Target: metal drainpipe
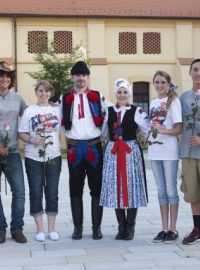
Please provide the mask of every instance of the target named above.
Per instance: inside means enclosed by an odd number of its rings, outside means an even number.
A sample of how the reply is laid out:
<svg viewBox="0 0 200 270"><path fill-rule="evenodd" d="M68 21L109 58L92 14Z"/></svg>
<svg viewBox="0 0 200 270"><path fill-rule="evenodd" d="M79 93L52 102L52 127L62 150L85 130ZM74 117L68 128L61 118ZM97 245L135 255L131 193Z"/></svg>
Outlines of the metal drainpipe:
<svg viewBox="0 0 200 270"><path fill-rule="evenodd" d="M17 27L16 20L16 16L13 16L13 20L14 36L14 51L15 67L16 78L15 85L15 92L19 91L18 90L18 85L17 70Z"/></svg>

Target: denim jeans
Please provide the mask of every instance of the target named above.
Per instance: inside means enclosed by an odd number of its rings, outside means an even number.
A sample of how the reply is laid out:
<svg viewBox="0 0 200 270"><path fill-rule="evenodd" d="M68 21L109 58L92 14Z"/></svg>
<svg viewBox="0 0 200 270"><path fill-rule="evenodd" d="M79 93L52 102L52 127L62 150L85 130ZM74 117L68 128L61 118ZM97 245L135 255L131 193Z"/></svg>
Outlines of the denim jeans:
<svg viewBox="0 0 200 270"><path fill-rule="evenodd" d="M151 160L151 164L155 180L157 185L158 191L158 196L159 204L162 205L173 204L173 205L178 203L179 202L179 198L177 188L177 182L178 160Z"/></svg>
<svg viewBox="0 0 200 270"><path fill-rule="evenodd" d="M44 172L44 162L36 161L29 158L25 158L25 163L26 171L28 179L29 187L30 209L30 215L34 216L38 216L44 214L43 205L43 193L44 191L46 204L45 211L47 215L55 216L58 212L58 188L59 180L61 169L61 156L51 159L51 162L46 162L45 167L45 175Z"/></svg>
<svg viewBox="0 0 200 270"><path fill-rule="evenodd" d="M7 179L8 184L9 183L12 194L11 213L11 219L10 228L11 232L13 232L17 230L22 230L24 223L23 219L24 217L25 194L24 180L23 169L21 159L19 153L10 153L7 158L7 160L5 164L4 163L0 163L0 178L2 174L3 171ZM4 230L7 228L7 224L3 209L2 201L0 195L0 230Z"/></svg>

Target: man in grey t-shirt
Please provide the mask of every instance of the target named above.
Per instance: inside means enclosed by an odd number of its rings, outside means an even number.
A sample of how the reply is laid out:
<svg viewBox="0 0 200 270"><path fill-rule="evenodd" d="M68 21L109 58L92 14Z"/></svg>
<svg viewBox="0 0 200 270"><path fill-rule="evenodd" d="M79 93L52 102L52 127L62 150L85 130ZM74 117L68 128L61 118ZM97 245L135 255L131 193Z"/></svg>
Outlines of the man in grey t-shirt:
<svg viewBox="0 0 200 270"><path fill-rule="evenodd" d="M6 62L0 62L0 177L4 173L10 186L12 194L11 215L11 222L10 227L11 235L14 240L19 243L23 243L27 242L26 238L22 232L24 223L23 219L24 217L25 191L23 171L21 159L19 153L17 132L18 124L18 117L21 116L26 106L21 96L14 92L10 91L14 83L15 72L11 70ZM4 243L6 238L6 232L7 224L3 209L2 201L0 195L0 243Z"/></svg>
<svg viewBox="0 0 200 270"><path fill-rule="evenodd" d="M200 59L194 59L190 66L190 75L193 82L193 86L191 90L184 92L180 98L182 107L183 119L183 132L181 142L180 152L180 156L182 159L182 179L181 190L184 194L184 200L191 204L193 219L194 228L193 228L192 232L185 236L183 240L183 244L192 244L200 240L200 98L199 94L200 90Z"/></svg>

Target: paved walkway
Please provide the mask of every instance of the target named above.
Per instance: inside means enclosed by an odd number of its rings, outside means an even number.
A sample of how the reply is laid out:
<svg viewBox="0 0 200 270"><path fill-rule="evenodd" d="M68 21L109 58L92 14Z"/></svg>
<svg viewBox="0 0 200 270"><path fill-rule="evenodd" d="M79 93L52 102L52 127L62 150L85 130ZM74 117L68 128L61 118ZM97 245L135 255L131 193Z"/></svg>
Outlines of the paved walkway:
<svg viewBox="0 0 200 270"><path fill-rule="evenodd" d="M196 244L191 246L185 246L181 244L181 239L192 227L192 223L190 209L189 205L183 202L181 193L180 209L178 223L178 227L180 238L175 244L156 244L152 243L152 239L160 229L160 218L155 183L147 160L147 172L149 195L149 206L139 210L137 221L135 237L133 241L118 241L114 239L117 227L113 209L105 209L102 228L104 239L96 241L91 239L90 202L90 196L86 187L84 197L85 202L84 225L84 232L83 239L79 241L71 241L71 234L73 229L70 209L68 189L68 182L66 160L63 160L63 167L61 177L59 192L60 196L59 207L60 210L57 219L57 229L60 234L60 240L57 242L53 242L48 239L43 243L34 241L35 227L33 220L29 215L28 188L26 185L27 196L24 232L28 239L28 244L17 244L11 238L8 229L7 234L7 240L5 244L0 245L0 270L115 270L140 269L163 270L184 270L189 269L196 270L200 270L200 244ZM3 200L6 216L10 217L10 206L11 196L9 192L6 197L3 191ZM2 190L4 190L4 183L2 183Z"/></svg>

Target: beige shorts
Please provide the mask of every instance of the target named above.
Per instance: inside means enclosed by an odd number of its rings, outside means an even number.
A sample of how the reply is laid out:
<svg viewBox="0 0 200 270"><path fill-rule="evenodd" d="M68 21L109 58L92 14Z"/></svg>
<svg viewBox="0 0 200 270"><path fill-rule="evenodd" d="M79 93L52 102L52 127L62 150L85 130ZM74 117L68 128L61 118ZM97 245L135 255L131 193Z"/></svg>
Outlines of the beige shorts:
<svg viewBox="0 0 200 270"><path fill-rule="evenodd" d="M186 158L182 159L182 177L181 190L184 194L184 199L186 202L193 203L199 200L200 200L200 159L193 159Z"/></svg>

